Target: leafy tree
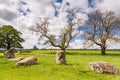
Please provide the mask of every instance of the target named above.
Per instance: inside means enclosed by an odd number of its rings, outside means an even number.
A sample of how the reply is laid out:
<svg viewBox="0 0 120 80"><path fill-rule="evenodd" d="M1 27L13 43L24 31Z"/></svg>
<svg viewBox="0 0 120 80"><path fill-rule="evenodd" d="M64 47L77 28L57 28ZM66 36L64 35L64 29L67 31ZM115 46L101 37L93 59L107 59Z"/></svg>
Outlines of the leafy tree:
<svg viewBox="0 0 120 80"><path fill-rule="evenodd" d="M23 48L21 44L19 43L24 42L24 38L23 40L20 36L22 33L14 28L10 25L2 25L4 26L0 27L0 48L6 48L7 50L11 48L11 47L18 48Z"/></svg>
<svg viewBox="0 0 120 80"><path fill-rule="evenodd" d="M101 54L105 55L106 54L106 50L107 46L106 47L106 42L109 40L119 41L119 38L120 34L119 36L120 30L120 15L114 14L116 13L111 11L105 12L96 11L91 13L88 15L89 18L87 22L86 21L87 26L85 27L87 27L86 34L87 41L91 41L92 42L91 47L94 43L95 44L101 47Z"/></svg>

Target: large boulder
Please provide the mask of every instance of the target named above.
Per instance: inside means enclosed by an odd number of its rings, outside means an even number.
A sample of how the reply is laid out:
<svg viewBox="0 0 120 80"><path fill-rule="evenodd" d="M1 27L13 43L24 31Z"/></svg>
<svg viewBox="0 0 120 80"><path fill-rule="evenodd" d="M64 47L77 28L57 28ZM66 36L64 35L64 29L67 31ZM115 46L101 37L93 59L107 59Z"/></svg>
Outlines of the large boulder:
<svg viewBox="0 0 120 80"><path fill-rule="evenodd" d="M56 64L66 64L65 52L63 51L58 51L56 54Z"/></svg>
<svg viewBox="0 0 120 80"><path fill-rule="evenodd" d="M89 69L97 72L100 73L114 74L119 74L119 69L117 67L110 63L106 62L90 62L89 65Z"/></svg>
<svg viewBox="0 0 120 80"><path fill-rule="evenodd" d="M15 49L11 48L10 49L4 52L4 56L9 59L11 58L15 58L14 50Z"/></svg>
<svg viewBox="0 0 120 80"><path fill-rule="evenodd" d="M35 56L31 56L26 58L22 60L21 60L16 63L16 66L21 66L32 65L37 63L37 58Z"/></svg>

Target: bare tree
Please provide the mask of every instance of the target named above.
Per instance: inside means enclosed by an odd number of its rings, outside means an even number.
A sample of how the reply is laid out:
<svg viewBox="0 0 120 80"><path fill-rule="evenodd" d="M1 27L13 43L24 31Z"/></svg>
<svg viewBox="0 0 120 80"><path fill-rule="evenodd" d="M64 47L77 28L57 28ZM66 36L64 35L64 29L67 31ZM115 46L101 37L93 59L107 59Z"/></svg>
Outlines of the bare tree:
<svg viewBox="0 0 120 80"><path fill-rule="evenodd" d="M106 46L107 48L106 44L107 40L114 40L118 41L119 40L118 36L120 36L118 32L120 32L120 15L116 15L115 13L111 11L102 13L103 12L97 11L93 12L88 15L89 18L87 22L86 21L87 26L85 27L87 27L86 34L87 41L91 41L92 42L91 47L94 43L95 44L101 47L101 54L105 55L106 53Z"/></svg>
<svg viewBox="0 0 120 80"><path fill-rule="evenodd" d="M68 25L67 25L62 29L61 30L60 35L57 35L58 38L56 40L56 35L48 34L49 32L48 27L49 25L48 18L45 18L43 22L42 20L41 22L36 24L36 25L31 27L30 29L35 32L39 33L40 37L39 41L40 40L43 38L47 38L47 39L44 44L48 44L48 43L55 47L57 47L64 51L64 53L67 47L68 49L70 41L78 34L78 32L74 30L74 26L77 25L79 25L81 21L81 19L77 19L76 15L74 15L76 14L72 12L72 13L68 15L68 18L70 18L68 21Z"/></svg>

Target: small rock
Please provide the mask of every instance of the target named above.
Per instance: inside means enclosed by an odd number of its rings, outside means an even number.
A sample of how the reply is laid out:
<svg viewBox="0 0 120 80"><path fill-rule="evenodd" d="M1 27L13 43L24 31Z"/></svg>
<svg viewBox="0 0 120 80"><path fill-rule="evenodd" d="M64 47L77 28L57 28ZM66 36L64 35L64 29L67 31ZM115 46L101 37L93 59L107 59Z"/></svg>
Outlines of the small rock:
<svg viewBox="0 0 120 80"><path fill-rule="evenodd" d="M11 58L15 58L14 50L15 49L11 48L10 49L4 52L4 56L9 59Z"/></svg>

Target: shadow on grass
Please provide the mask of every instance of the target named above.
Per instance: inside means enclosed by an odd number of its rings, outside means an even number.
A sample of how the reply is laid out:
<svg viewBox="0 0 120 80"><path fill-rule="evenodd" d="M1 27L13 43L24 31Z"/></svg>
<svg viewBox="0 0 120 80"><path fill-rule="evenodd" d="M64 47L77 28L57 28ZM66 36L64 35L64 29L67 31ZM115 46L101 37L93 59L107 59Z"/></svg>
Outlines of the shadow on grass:
<svg viewBox="0 0 120 80"><path fill-rule="evenodd" d="M120 56L120 54L113 54L115 53L111 54L112 53L104 55L105 56Z"/></svg>
<svg viewBox="0 0 120 80"><path fill-rule="evenodd" d="M34 50L23 50L20 52L25 53L32 52Z"/></svg>
<svg viewBox="0 0 120 80"><path fill-rule="evenodd" d="M24 65L18 66L14 66L11 68L22 68L34 66L40 65L40 63L35 63L37 64L28 65Z"/></svg>
<svg viewBox="0 0 120 80"><path fill-rule="evenodd" d="M78 70L77 73L78 75L87 76L85 75L90 75L91 73L91 71L89 70Z"/></svg>
<svg viewBox="0 0 120 80"><path fill-rule="evenodd" d="M21 53L23 54L19 54L22 55L34 55L30 53Z"/></svg>
<svg viewBox="0 0 120 80"><path fill-rule="evenodd" d="M4 62L0 62L0 65L4 64L8 64L8 62L6 61Z"/></svg>
<svg viewBox="0 0 120 80"><path fill-rule="evenodd" d="M101 54L91 53L74 53L70 52L72 53L68 52L65 54L70 55L99 55Z"/></svg>
<svg viewBox="0 0 120 80"><path fill-rule="evenodd" d="M80 71L80 74L86 74L91 72L88 70L84 71Z"/></svg>
<svg viewBox="0 0 120 80"><path fill-rule="evenodd" d="M4 58L4 56L0 56L0 58Z"/></svg>
<svg viewBox="0 0 120 80"><path fill-rule="evenodd" d="M73 63L68 63L64 64L53 64L57 66L62 66L67 67L75 65L79 65L81 64Z"/></svg>
<svg viewBox="0 0 120 80"><path fill-rule="evenodd" d="M82 52L76 53L78 52L74 53L70 52L66 52L67 55L80 55L93 56L120 56L120 53L106 53L106 55L102 55L101 53L91 53L93 52L87 53L80 53Z"/></svg>

